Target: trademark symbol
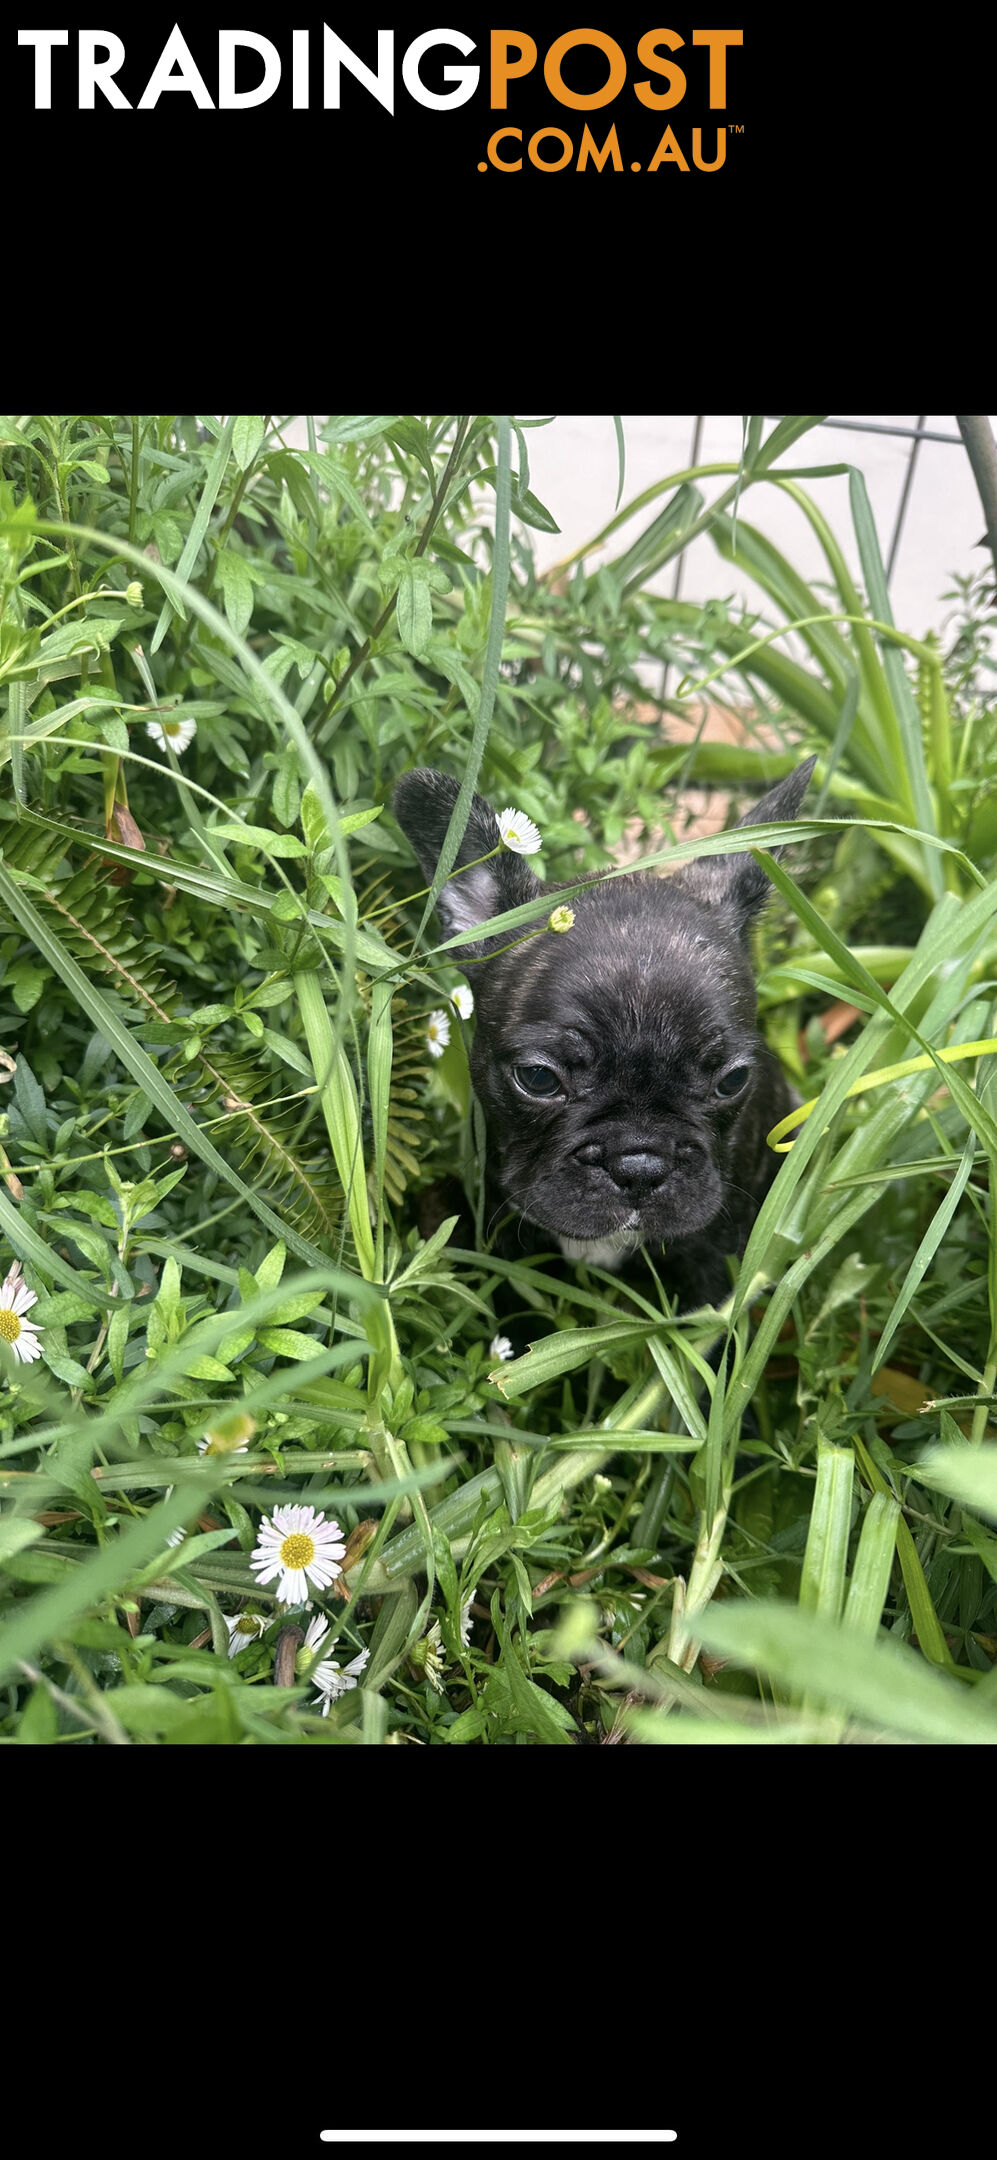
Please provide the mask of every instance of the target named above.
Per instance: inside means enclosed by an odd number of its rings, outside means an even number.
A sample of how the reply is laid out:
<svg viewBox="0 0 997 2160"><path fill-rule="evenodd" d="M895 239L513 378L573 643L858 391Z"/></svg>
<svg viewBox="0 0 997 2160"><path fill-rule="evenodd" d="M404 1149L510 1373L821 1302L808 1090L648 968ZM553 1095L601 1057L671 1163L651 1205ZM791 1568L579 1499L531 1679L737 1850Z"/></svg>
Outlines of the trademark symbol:
<svg viewBox="0 0 997 2160"><path fill-rule="evenodd" d="M742 135L744 131L743 124L732 124L728 124L730 133L735 134Z"/></svg>

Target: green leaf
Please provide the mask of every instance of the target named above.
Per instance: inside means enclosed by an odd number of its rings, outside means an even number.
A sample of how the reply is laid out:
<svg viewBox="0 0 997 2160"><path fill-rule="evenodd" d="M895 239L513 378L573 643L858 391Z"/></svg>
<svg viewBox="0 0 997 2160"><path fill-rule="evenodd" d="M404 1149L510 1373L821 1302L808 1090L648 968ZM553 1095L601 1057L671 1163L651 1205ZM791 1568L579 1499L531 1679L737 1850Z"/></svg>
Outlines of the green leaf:
<svg viewBox="0 0 997 2160"><path fill-rule="evenodd" d="M558 534L561 530L551 514L527 488L519 491L513 488L510 499L511 514L529 527L548 534Z"/></svg>
<svg viewBox="0 0 997 2160"><path fill-rule="evenodd" d="M401 416L328 416L321 431L323 439L336 443L362 442L370 440L394 427Z"/></svg>
<svg viewBox="0 0 997 2160"><path fill-rule="evenodd" d="M300 1045L292 1040L281 1032L265 1027L262 1034L262 1040L274 1053L280 1061L305 1078L309 1084L314 1084L314 1073L310 1062Z"/></svg>
<svg viewBox="0 0 997 2160"><path fill-rule="evenodd" d="M231 549L226 548L219 551L216 557L216 577L222 590L225 615L236 635L243 636L252 616L254 594L253 581L245 559Z"/></svg>
<svg viewBox="0 0 997 2160"><path fill-rule="evenodd" d="M76 1322L92 1320L98 1308L95 1300L76 1291L64 1291L48 1296L40 1295L30 1314L30 1322L43 1327L54 1325L64 1327Z"/></svg>
<svg viewBox="0 0 997 2160"><path fill-rule="evenodd" d="M63 1349L59 1348L50 1338L40 1340L41 1358L55 1377L74 1389L79 1388L90 1394L95 1386L95 1381L83 1366Z"/></svg>
<svg viewBox="0 0 997 2160"><path fill-rule="evenodd" d="M52 1212L76 1211L116 1232L119 1227L119 1218L107 1194L95 1192L81 1187L70 1195L58 1195L52 1202Z"/></svg>
<svg viewBox="0 0 997 2160"><path fill-rule="evenodd" d="M232 438L232 450L235 461L240 471L245 471L252 462L264 438L264 416L235 416Z"/></svg>
<svg viewBox="0 0 997 2160"><path fill-rule="evenodd" d="M249 1005L255 1010L269 1010L286 1001L293 993L293 984L290 977L282 976L273 981L266 981L250 992L243 1007L244 1012Z"/></svg>
<svg viewBox="0 0 997 2160"><path fill-rule="evenodd" d="M118 1305L111 1316L107 1338L107 1350L108 1360L116 1383L120 1385L123 1377L123 1357L130 1326L130 1310L128 1306Z"/></svg>
<svg viewBox="0 0 997 2160"><path fill-rule="evenodd" d="M331 839L325 812L314 784L310 782L302 793L300 812L302 829L308 850L312 852L324 849L330 845Z"/></svg>
<svg viewBox="0 0 997 2160"><path fill-rule="evenodd" d="M488 1376L502 1398L511 1399L553 1378L587 1364L609 1351L644 1341L652 1332L652 1323L621 1321L581 1330L565 1329L544 1336L532 1344L524 1355L496 1367Z"/></svg>
<svg viewBox="0 0 997 2160"><path fill-rule="evenodd" d="M305 855L307 851L304 842L295 835L288 833L276 833L267 828L240 824L234 822L220 821L209 828L212 836L260 850L274 858L296 859Z"/></svg>
<svg viewBox="0 0 997 2160"><path fill-rule="evenodd" d="M299 1331L287 1328L260 1328L258 1332L258 1341L265 1350L296 1360L312 1359L322 1347L319 1337L304 1335Z"/></svg>
<svg viewBox="0 0 997 2160"><path fill-rule="evenodd" d="M231 1379L229 1368L220 1358L207 1354L199 1354L192 1357L182 1365L182 1370L185 1376L204 1380L227 1381Z"/></svg>
<svg viewBox="0 0 997 2160"><path fill-rule="evenodd" d="M297 815L300 795L300 777L296 752L291 748L280 760L274 775L272 797L275 815L283 826L288 827L293 824Z"/></svg>
<svg viewBox="0 0 997 2160"><path fill-rule="evenodd" d="M178 1316L180 1307L180 1287L181 1279L180 1270L174 1257L170 1256L166 1261L163 1269L159 1291L156 1298L155 1305L167 1321Z"/></svg>
<svg viewBox="0 0 997 2160"><path fill-rule="evenodd" d="M8 1516L0 1517L0 1561L5 1563L43 1537L45 1533L42 1525L27 1517Z"/></svg>
<svg viewBox="0 0 997 2160"><path fill-rule="evenodd" d="M365 810L347 813L339 818L339 828L342 835L346 836L378 819L383 813L383 805L376 805Z"/></svg>
<svg viewBox="0 0 997 2160"><path fill-rule="evenodd" d="M27 961L16 961L7 968L4 981L12 996L17 1011L23 1015L32 1011L42 993L49 978L46 971Z"/></svg>
<svg viewBox="0 0 997 2160"><path fill-rule="evenodd" d="M281 1281L286 1258L286 1248L283 1243L278 1243L266 1255L255 1272L255 1285L261 1291L273 1290Z"/></svg>
<svg viewBox="0 0 997 2160"><path fill-rule="evenodd" d="M420 657L425 651L432 632L432 604L427 582L415 574L415 565L404 563L397 596L396 621L401 643L414 657Z"/></svg>
<svg viewBox="0 0 997 2160"><path fill-rule="evenodd" d="M40 1683L32 1689L24 1708L18 1731L14 1737L20 1745L49 1745L57 1741L58 1721L55 1705L45 1685Z"/></svg>
<svg viewBox="0 0 997 2160"><path fill-rule="evenodd" d="M270 1317L268 1332L272 1333L274 1329L282 1327L288 1323L309 1315L321 1305L326 1294L323 1288L313 1292L306 1292L280 1305ZM313 1355L319 1346L314 1338L300 1337L302 1341L308 1340L311 1346L308 1354Z"/></svg>
<svg viewBox="0 0 997 2160"><path fill-rule="evenodd" d="M32 1140L44 1149L47 1144L47 1118L44 1094L25 1058L18 1056L14 1076L14 1096Z"/></svg>

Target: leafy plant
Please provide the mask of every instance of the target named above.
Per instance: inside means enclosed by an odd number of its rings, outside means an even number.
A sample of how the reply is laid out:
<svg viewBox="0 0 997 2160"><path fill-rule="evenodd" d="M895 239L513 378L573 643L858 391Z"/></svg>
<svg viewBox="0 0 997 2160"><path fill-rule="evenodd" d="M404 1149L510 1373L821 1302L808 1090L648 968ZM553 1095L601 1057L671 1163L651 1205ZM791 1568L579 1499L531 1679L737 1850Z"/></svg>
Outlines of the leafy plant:
<svg viewBox="0 0 997 2160"><path fill-rule="evenodd" d="M861 474L849 476L861 587L808 489L827 469L784 465L814 418L747 422L740 463L670 475L546 577L536 575L528 534L555 521L531 490L528 425L482 417L353 416L303 428L264 416L26 416L0 425L0 953L6 1107L0 1139L0 1229L35 1303L10 1287L0 1428L3 1736L21 1741L555 1744L622 1735L639 1742L993 1738L997 1617L987 1435L997 1370L997 1273L992 1206L995 919L992 666L980 587L963 580L949 644L897 630ZM536 819L549 877L604 871L632 818L654 836L687 781L760 794L807 746L820 752L809 874L764 857L782 900L762 928L760 1000L768 1028L807 1101L723 1312L676 1316L595 1269L572 1276L447 1244L452 1217L419 1236L417 1191L458 1169L473 1197L482 1167L456 990L461 939L433 946L430 906L387 809L394 780L412 763L446 764L463 779L454 848L474 786ZM362 1668L324 1699L303 1622L250 1567L262 1516L295 1501L336 1515L346 1548L321 1654ZM766 593L769 620L658 598L647 581L700 530ZM790 492L822 542L828 587L811 591L745 515L757 486ZM743 716L744 747L672 739L668 720L721 697ZM521 1298L536 1346L504 1361L491 1299L501 1279ZM639 511L649 520L622 553L586 566ZM650 701L647 670L667 663L678 688ZM533 910L515 910L509 936L545 934ZM443 1011L450 1042L430 1058L429 1014Z"/></svg>

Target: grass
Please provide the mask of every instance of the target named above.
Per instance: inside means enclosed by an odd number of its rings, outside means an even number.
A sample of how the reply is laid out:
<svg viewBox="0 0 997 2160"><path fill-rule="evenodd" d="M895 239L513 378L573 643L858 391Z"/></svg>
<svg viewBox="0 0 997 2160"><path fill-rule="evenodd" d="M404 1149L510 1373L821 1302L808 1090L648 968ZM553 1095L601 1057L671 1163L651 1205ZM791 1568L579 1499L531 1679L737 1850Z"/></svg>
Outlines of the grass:
<svg viewBox="0 0 997 2160"><path fill-rule="evenodd" d="M21 1262L41 1353L27 1364L0 1345L0 1738L15 1743L436 1744L983 1742L997 1738L996 1258L992 1202L997 901L992 667L981 581L961 580L946 641L896 628L861 473L849 479L861 587L818 508L822 470L781 465L813 421L748 426L741 466L670 475L553 573L537 576L528 534L555 521L530 492L529 427L483 416L338 418L294 448L276 416L19 416L0 429L0 1006L6 1050L0 1188L3 1269ZM425 1028L462 979L459 939L436 945L431 903L387 808L395 779L413 763L443 765L463 779L454 847L474 788L535 818L548 878L605 868L629 818L657 832L685 784L725 786L748 802L814 748L820 761L802 848L767 866L777 891L757 951L763 1023L806 1101L724 1309L678 1317L594 1269L570 1277L417 1234L416 1192L447 1172L480 1194L481 1144L461 1019L435 1062ZM341 1579L306 1611L282 1608L249 1565L264 1515L301 1501L336 1516L346 1548ZM766 620L656 597L647 582L700 529L766 593ZM822 541L827 583L814 593L749 521L752 488L789 489ZM745 721L743 745L669 739L669 719L728 701ZM304 1628L321 1611L330 1626L321 1657L363 1661L357 1686L316 1694ZM510 1362L491 1353L498 1282L510 1283L536 1347ZM654 728L634 720L652 662L677 683ZM643 534L614 558L613 533L639 507ZM146 729L196 726L180 755ZM249 1613L251 1638L230 1658L231 1622Z"/></svg>

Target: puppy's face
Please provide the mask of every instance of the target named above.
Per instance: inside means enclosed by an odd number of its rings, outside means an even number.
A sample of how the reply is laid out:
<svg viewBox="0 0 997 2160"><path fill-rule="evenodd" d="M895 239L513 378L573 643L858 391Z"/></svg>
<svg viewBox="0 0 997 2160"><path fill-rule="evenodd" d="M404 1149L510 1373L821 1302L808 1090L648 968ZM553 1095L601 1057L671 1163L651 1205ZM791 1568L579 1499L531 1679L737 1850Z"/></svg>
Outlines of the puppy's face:
<svg viewBox="0 0 997 2160"><path fill-rule="evenodd" d="M469 950L488 957L472 968L477 1018L470 1070L488 1122L488 1175L498 1198L560 1243L567 1255L616 1266L637 1244L671 1245L713 1230L719 1254L738 1249L771 1174L763 1137L788 1101L782 1077L756 1029L754 986L744 937L770 887L758 866L746 855L706 858L666 878L641 872L592 886L573 898L574 926L566 935L547 933L506 953L495 950L517 934L479 938ZM504 850L493 860L452 878L436 902L446 932L486 925L490 917L556 888L543 886L522 859ZM441 773L413 772L400 781L395 810L428 879L435 870L458 787ZM814 764L812 759L767 796L745 823L795 817ZM498 843L497 821L477 796L457 862L470 863Z"/></svg>

